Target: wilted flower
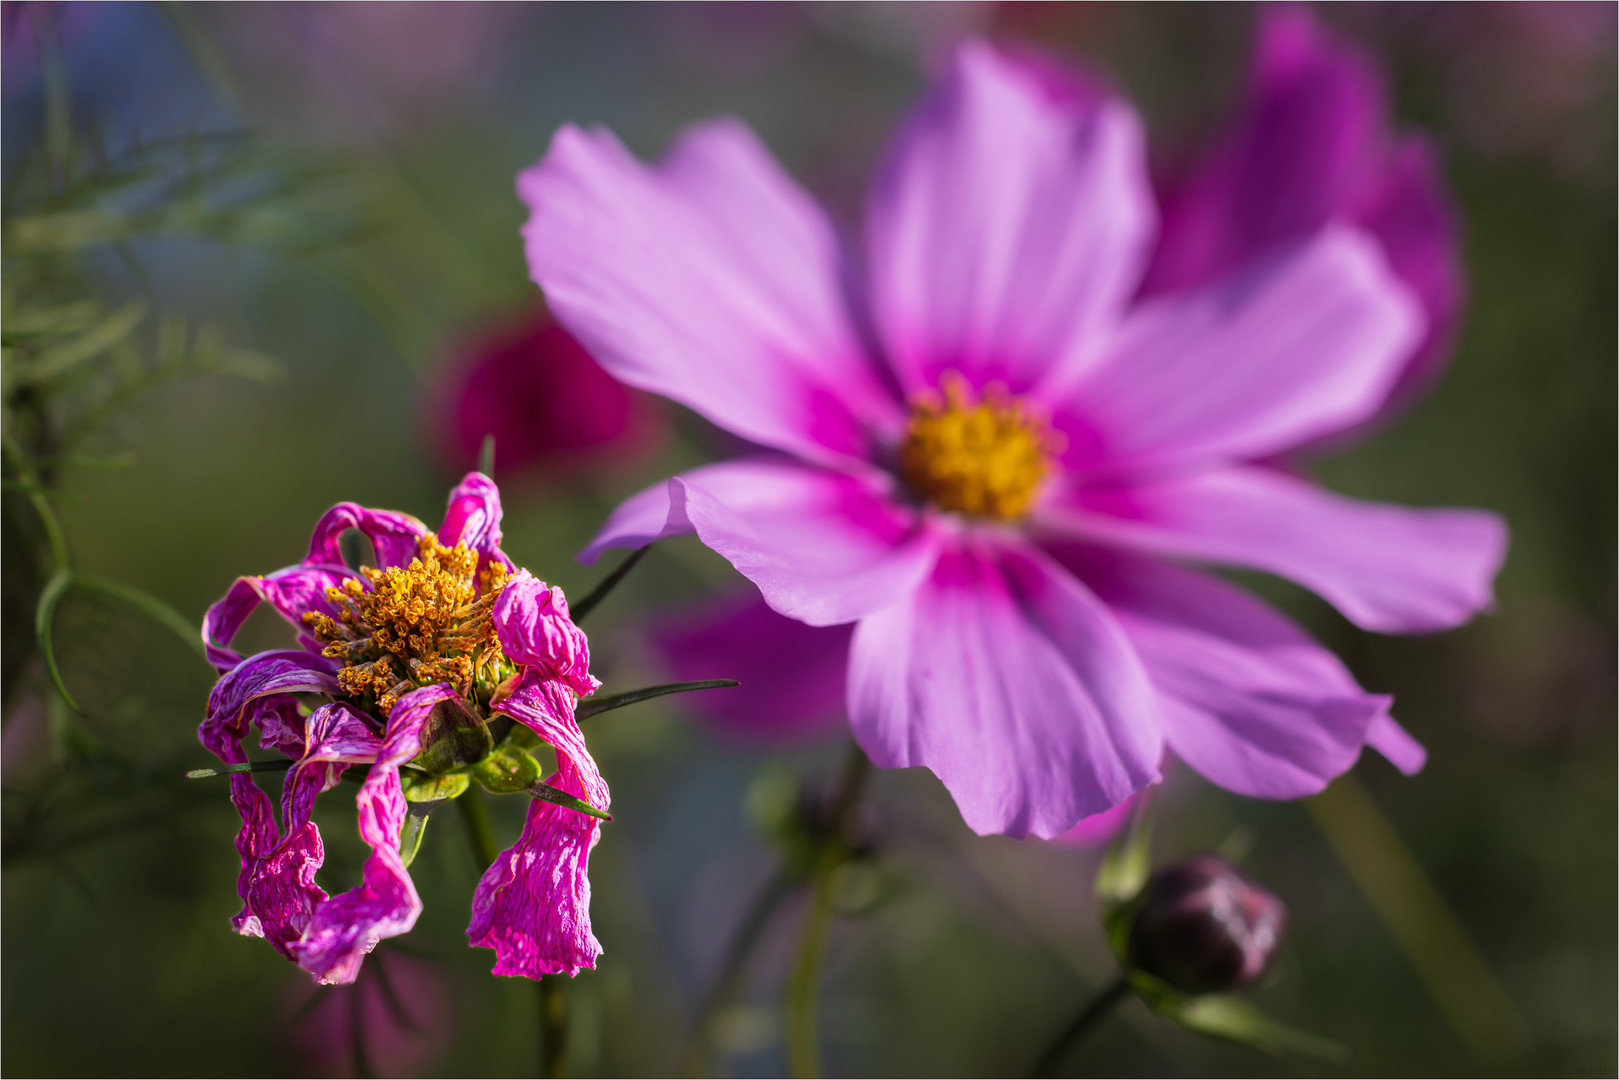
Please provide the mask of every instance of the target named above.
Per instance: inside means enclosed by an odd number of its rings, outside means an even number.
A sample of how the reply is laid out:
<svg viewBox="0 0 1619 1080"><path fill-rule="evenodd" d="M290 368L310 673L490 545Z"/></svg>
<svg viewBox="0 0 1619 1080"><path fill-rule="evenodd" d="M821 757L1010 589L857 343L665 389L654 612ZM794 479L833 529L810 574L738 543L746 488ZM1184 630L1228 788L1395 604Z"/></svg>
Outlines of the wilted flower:
<svg viewBox="0 0 1619 1080"><path fill-rule="evenodd" d="M940 777L974 830L1051 837L1156 781L1166 747L1211 780L1242 794L1290 798L1319 790L1371 744L1411 770L1423 752L1335 659L1282 617L1221 581L1159 560L1198 559L1280 572L1317 590L1363 627L1404 633L1452 627L1486 605L1505 544L1502 524L1490 514L1371 505L1341 498L1255 463L1361 422L1381 408L1424 329L1422 311L1371 240L1351 227L1329 226L1197 288L1134 300L1154 238L1153 203L1135 114L1085 81L969 42L901 134L872 192L860 271L824 217L741 124L724 120L690 130L656 169L641 165L609 133L565 127L518 186L532 213L524 232L531 271L558 317L620 379L687 404L729 431L778 453L696 469L634 496L616 511L584 555L692 531L752 580L774 610L817 627L853 623L847 702L855 738L879 767L926 765Z"/></svg>
<svg viewBox="0 0 1619 1080"><path fill-rule="evenodd" d="M248 762L240 740L256 725L262 746L290 755L279 831L268 799L245 770L230 775L233 801L241 815L238 933L262 937L324 983L352 983L366 954L383 938L408 932L422 907L406 867L432 805L465 792L471 777L493 791L533 793L521 839L485 871L474 896L470 942L497 951L496 973L533 976L592 967L601 950L589 927L588 853L598 836L598 820L575 807L604 812L610 797L573 717L577 697L595 691L585 636L571 621L563 594L515 567L499 548L501 507L494 482L473 472L451 493L446 518L436 535L412 516L343 502L320 518L304 561L263 577L242 577L206 614L202 638L220 674L199 732L202 743L229 766ZM311 814L316 796L336 786L349 764L368 767L357 796L360 835L372 848L359 886L332 898L315 882L324 848ZM299 647L243 657L228 647L248 615L263 602L296 627ZM339 538L353 528L371 541L378 567L347 568ZM528 733L556 749L559 770L546 785L523 745ZM327 701L306 715L297 694L319 695Z"/></svg>
<svg viewBox="0 0 1619 1080"><path fill-rule="evenodd" d="M574 464L582 455L635 450L652 442L652 419L646 400L606 373L565 329L542 310L520 322L491 332L465 345L432 386L426 408L436 441L459 469L477 463L485 436L494 436L499 467L505 472L543 465Z"/></svg>
<svg viewBox="0 0 1619 1080"><path fill-rule="evenodd" d="M1186 993L1196 994L1233 991L1254 982L1265 972L1283 937L1287 916L1286 908L1274 895L1220 857L1202 854L1158 870L1148 881L1135 907L1128 938L1128 963Z"/></svg>

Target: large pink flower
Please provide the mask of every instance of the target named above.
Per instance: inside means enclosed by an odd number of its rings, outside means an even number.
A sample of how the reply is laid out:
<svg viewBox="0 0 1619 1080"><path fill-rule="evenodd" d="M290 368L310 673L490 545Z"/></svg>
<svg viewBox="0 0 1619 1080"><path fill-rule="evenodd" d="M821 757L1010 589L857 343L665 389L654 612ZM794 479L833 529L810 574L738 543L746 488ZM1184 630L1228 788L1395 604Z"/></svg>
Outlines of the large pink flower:
<svg viewBox="0 0 1619 1080"><path fill-rule="evenodd" d="M460 794L495 750L504 764L487 775L510 777L510 764L530 759L510 737L521 727L557 750L558 773L536 790L521 838L486 870L474 895L470 943L496 950L495 973L534 977L592 966L601 949L589 927L588 855L599 834L599 820L565 804L570 797L605 811L610 796L573 717L577 698L596 690L584 633L571 622L563 595L514 566L499 548L501 508L494 482L472 472L451 493L445 520L436 534L411 515L342 503L319 520L304 561L264 576L240 577L206 615L201 636L220 675L198 733L203 745L230 766L247 764L243 740L256 725L262 746L289 756L279 830L270 801L247 771L231 773L231 797L241 816L238 933L263 937L323 983L353 983L365 955L382 939L410 931L421 909L401 843L411 805ZM356 795L360 836L371 848L358 887L330 897L314 880L324 860L323 842L311 816L316 796L335 787L352 764L368 769ZM242 656L229 646L246 619L262 603L297 627L299 648ZM353 528L370 540L377 566L356 572L343 563L339 538ZM328 699L306 716L298 694ZM522 777L499 790L526 790Z"/></svg>
<svg viewBox="0 0 1619 1080"><path fill-rule="evenodd" d="M1423 752L1388 716L1388 699L1362 691L1339 662L1283 618L1223 582L1165 560L1196 559L1273 571L1307 584L1368 629L1411 632L1451 627L1487 605L1506 537L1491 514L1359 504L1253 463L1365 420L1383 404L1423 326L1422 312L1363 233L1332 226L1197 288L1134 301L1156 229L1138 121L1123 102L969 42L901 132L873 188L860 261L742 125L722 120L690 130L657 168L641 165L608 133L565 128L518 186L532 213L524 233L531 270L560 320L621 380L675 399L774 453L696 469L626 500L584 555L689 531L730 560L780 613L818 627L854 623L846 689L853 734L879 767L926 766L939 776L974 830L1051 837L1155 782L1166 748L1213 781L1242 794L1287 798L1317 791L1370 744L1413 769Z"/></svg>

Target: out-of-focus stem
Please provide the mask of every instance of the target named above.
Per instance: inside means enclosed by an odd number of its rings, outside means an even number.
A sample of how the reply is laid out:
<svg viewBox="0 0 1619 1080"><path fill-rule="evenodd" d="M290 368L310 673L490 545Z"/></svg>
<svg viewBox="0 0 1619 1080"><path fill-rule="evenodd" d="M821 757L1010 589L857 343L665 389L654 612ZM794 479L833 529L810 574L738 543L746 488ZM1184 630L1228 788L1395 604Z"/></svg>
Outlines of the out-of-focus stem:
<svg viewBox="0 0 1619 1080"><path fill-rule="evenodd" d="M1127 994L1129 985L1125 977L1119 976L1088 1003L1053 1041L1028 1075L1037 1078L1055 1075L1064 1058L1098 1025Z"/></svg>
<svg viewBox="0 0 1619 1080"><path fill-rule="evenodd" d="M541 1042L540 1047L540 1077L559 1078L567 1075L567 1004L563 976L551 975L540 978L536 984L539 1001Z"/></svg>
<svg viewBox="0 0 1619 1080"><path fill-rule="evenodd" d="M474 784L459 798L455 800L460 809L480 875L495 861L499 854L486 808L483 803L481 792Z"/></svg>
<svg viewBox="0 0 1619 1080"><path fill-rule="evenodd" d="M1351 772L1338 778L1326 791L1305 803L1336 858L1391 932L1475 1064L1496 1069L1509 1066L1522 1050L1522 1026L1512 1006L1478 950L1441 895L1357 778Z"/></svg>
<svg viewBox="0 0 1619 1080"><path fill-rule="evenodd" d="M851 745L838 788L825 815L825 832L812 876L812 891L786 988L784 1033L790 1075L801 1078L821 1076L823 1071L817 1041L818 994L822 962L832 917L832 875L850 857L849 824L870 770L869 761L857 745Z"/></svg>

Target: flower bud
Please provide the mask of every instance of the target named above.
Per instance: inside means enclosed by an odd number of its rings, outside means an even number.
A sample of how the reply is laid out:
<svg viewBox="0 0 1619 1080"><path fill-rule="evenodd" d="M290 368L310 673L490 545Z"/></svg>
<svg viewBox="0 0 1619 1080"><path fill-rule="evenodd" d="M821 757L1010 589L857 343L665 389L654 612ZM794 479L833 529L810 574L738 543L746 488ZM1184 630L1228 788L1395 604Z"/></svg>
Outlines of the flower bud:
<svg viewBox="0 0 1619 1080"><path fill-rule="evenodd" d="M1129 961L1134 967L1161 979L1180 990L1194 994L1230 991L1254 982L1265 971L1283 936L1287 915L1285 906L1272 894L1223 859L1201 854L1157 871L1144 887L1129 935Z"/></svg>

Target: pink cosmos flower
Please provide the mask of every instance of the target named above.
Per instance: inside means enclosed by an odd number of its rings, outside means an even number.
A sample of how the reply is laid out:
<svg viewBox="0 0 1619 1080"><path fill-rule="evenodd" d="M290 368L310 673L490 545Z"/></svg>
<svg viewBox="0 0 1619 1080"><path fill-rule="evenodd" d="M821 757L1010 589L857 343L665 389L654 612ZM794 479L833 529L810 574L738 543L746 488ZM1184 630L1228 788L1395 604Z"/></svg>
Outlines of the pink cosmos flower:
<svg viewBox="0 0 1619 1080"><path fill-rule="evenodd" d="M1253 463L1364 421L1384 404L1424 328L1423 311L1364 232L1332 225L1198 287L1136 300L1156 231L1139 124L1128 106L1056 71L968 42L899 135L873 187L859 257L742 125L722 120L689 130L658 167L642 166L609 133L565 127L518 186L532 213L524 232L531 271L558 317L619 379L677 400L772 453L697 469L635 495L614 513L583 556L691 531L751 580L775 611L817 627L853 624L846 701L854 736L877 766L931 768L975 831L1051 837L1157 781L1166 749L1216 783L1243 794L1288 799L1319 790L1370 745L1412 770L1424 753L1336 659L1284 618L1223 581L1175 564L1195 559L1272 571L1308 585L1366 628L1407 633L1453 627L1487 605L1506 539L1498 518L1466 510L1416 510L1351 501Z"/></svg>
<svg viewBox="0 0 1619 1080"><path fill-rule="evenodd" d="M573 717L576 700L595 691L585 636L571 621L563 594L515 567L499 548L501 510L497 488L486 476L471 472L451 493L445 520L436 534L410 515L342 502L321 517L303 561L263 577L241 577L208 612L201 631L210 659L221 673L198 733L203 744L229 766L248 762L241 741L257 726L262 746L290 756L278 830L269 800L246 770L230 775L232 799L241 815L238 933L263 937L323 983L353 983L365 955L382 939L410 931L421 908L401 842L413 806L464 792L468 772L494 790L535 792L520 840L485 871L474 894L470 943L496 950L495 973L533 977L591 967L601 950L589 927L588 854L598 837L598 820L566 805L572 798L604 811L610 796ZM315 881L324 846L311 814L316 796L335 787L350 764L367 767L357 795L360 835L371 848L360 885L331 897ZM296 627L298 648L242 656L228 646L249 615L264 603ZM522 728L556 749L559 769L547 786L512 736ZM378 567L346 567L338 541L351 528L370 539ZM306 716L299 694L326 699ZM515 775L502 787L487 778Z"/></svg>
<svg viewBox="0 0 1619 1080"><path fill-rule="evenodd" d="M1272 5L1262 10L1244 98L1226 130L1192 157L1161 192L1162 229L1142 286L1148 296L1203 284L1285 244L1298 242L1334 222L1357 226L1376 242L1390 269L1422 307L1426 326L1407 353L1390 400L1403 402L1432 382L1446 362L1461 312L1464 289L1454 220L1440 181L1433 148L1423 136L1391 133L1390 110L1381 73L1371 60L1321 27L1304 6Z"/></svg>
<svg viewBox="0 0 1619 1080"><path fill-rule="evenodd" d="M498 467L503 471L572 464L586 456L613 452L630 453L649 446L655 439L655 424L646 400L606 373L549 313L542 310L516 323L490 332L468 344L433 383L426 404L429 425L445 456L461 469L477 463L485 435L495 436Z"/></svg>

